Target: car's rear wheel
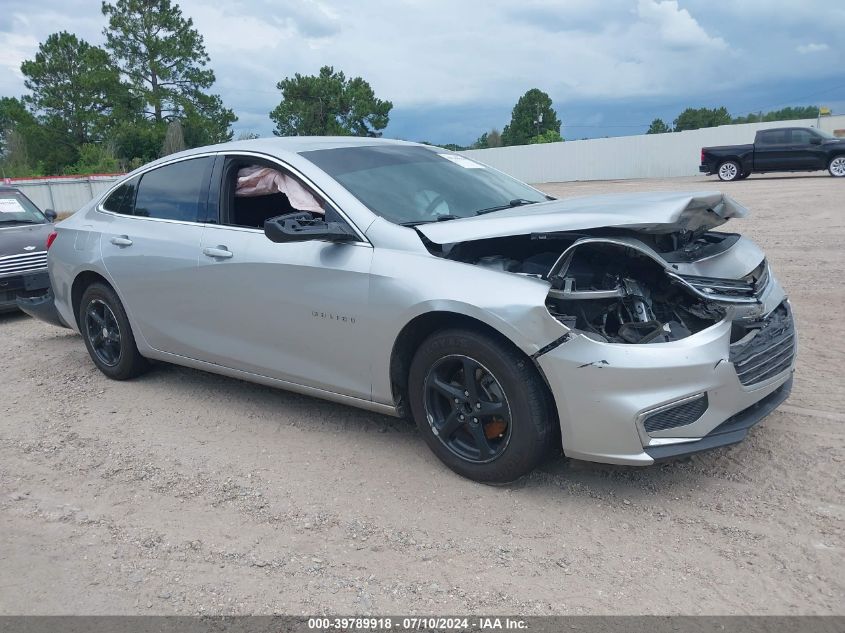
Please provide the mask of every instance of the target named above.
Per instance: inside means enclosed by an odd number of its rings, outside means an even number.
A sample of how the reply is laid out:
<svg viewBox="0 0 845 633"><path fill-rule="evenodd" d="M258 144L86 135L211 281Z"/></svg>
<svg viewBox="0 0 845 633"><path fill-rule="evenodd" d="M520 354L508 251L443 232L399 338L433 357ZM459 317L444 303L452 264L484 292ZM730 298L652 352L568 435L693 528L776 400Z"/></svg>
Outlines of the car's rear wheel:
<svg viewBox="0 0 845 633"><path fill-rule="evenodd" d="M439 459L457 473L474 480L489 483L507 483L529 473L549 454L552 441L554 416L550 397L540 376L531 362L516 350L486 335L467 330L445 330L431 335L419 348L412 362L409 377L409 397L412 413L426 442Z"/></svg>
<svg viewBox="0 0 845 633"><path fill-rule="evenodd" d="M721 181L731 181L739 179L741 177L742 171L738 162L731 159L720 164L717 173Z"/></svg>
<svg viewBox="0 0 845 633"><path fill-rule="evenodd" d="M835 177L845 177L845 155L840 155L832 158L829 164L828 169L830 174Z"/></svg>
<svg viewBox="0 0 845 633"><path fill-rule="evenodd" d="M117 380L124 380L137 376L148 368L149 363L138 351L125 310L113 289L105 284L95 283L86 288L80 301L78 317L81 332L91 359L101 372L110 378Z"/></svg>

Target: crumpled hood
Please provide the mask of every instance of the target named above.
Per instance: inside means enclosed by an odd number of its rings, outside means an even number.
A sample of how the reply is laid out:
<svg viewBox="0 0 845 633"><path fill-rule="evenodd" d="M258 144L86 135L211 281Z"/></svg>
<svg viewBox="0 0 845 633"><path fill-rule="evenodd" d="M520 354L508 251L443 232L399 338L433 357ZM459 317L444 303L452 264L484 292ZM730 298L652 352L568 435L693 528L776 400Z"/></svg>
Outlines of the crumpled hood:
<svg viewBox="0 0 845 633"><path fill-rule="evenodd" d="M0 225L0 257L11 255L16 255L33 252L46 251L46 239L55 226L51 223L44 224L27 224L8 226ZM24 249L35 246L29 250Z"/></svg>
<svg viewBox="0 0 845 633"><path fill-rule="evenodd" d="M577 231L606 227L620 227L654 233L668 233L683 230L707 230L717 227L733 217L745 217L747 209L729 197L717 192L644 192L569 198L522 206L474 217L420 225L416 229L432 242L442 244L526 234Z"/></svg>

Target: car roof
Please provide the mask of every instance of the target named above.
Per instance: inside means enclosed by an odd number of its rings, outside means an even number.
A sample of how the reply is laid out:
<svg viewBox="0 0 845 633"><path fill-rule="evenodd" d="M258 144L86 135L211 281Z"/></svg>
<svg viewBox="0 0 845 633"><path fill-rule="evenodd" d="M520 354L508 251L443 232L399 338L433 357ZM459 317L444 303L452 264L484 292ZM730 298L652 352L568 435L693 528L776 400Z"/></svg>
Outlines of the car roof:
<svg viewBox="0 0 845 633"><path fill-rule="evenodd" d="M397 146L401 145L426 146L421 144L398 140L368 137L344 136L294 136L290 137L273 137L233 141L212 145L197 147L163 157L148 164L149 165L198 154L214 151L253 151L282 157L286 154L299 153L315 150L331 149L360 146Z"/></svg>

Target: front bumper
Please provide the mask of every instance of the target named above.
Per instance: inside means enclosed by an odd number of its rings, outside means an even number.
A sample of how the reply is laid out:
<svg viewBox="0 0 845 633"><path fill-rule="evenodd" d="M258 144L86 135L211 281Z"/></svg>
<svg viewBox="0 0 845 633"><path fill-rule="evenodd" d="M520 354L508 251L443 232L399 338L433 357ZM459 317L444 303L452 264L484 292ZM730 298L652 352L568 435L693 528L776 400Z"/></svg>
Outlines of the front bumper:
<svg viewBox="0 0 845 633"><path fill-rule="evenodd" d="M18 309L17 302L18 297L33 297L42 295L50 288L50 281L47 271L42 269L22 274L0 277L0 312L13 311Z"/></svg>
<svg viewBox="0 0 845 633"><path fill-rule="evenodd" d="M17 308L34 318L59 327L70 328L56 309L54 298L52 290L48 288L46 293L40 296L28 298L26 297L18 297L16 304Z"/></svg>
<svg viewBox="0 0 845 633"><path fill-rule="evenodd" d="M551 388L559 415L564 453L570 457L605 463L642 465L740 441L750 427L768 414L788 396L794 367L794 357L783 370L752 385L742 385L730 355L731 320L726 320L682 340L667 343L628 345L602 343L579 334L536 359ZM707 409L692 422L682 426L646 431L643 420L656 412L696 398L706 394Z"/></svg>

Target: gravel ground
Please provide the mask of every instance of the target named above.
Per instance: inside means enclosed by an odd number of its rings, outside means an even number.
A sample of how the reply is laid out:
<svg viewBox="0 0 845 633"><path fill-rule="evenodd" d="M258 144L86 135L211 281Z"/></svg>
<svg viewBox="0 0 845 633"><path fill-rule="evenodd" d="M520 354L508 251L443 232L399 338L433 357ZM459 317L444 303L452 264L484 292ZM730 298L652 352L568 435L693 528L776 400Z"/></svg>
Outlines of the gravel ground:
<svg viewBox="0 0 845 633"><path fill-rule="evenodd" d="M388 613L655 614L845 614L843 540L845 452L845 328L843 183L826 176L760 177L720 186L753 209L751 218L730 223L761 243L794 302L802 341L793 398L753 431L745 443L666 465L643 468L598 465L558 458L516 484L502 488L479 485L453 475L436 460L408 422L167 364L132 382L111 382L94 369L78 336L18 315L0 315L0 614ZM644 190L719 189L720 184L701 177L669 180L549 184L542 187L557 196Z"/></svg>

